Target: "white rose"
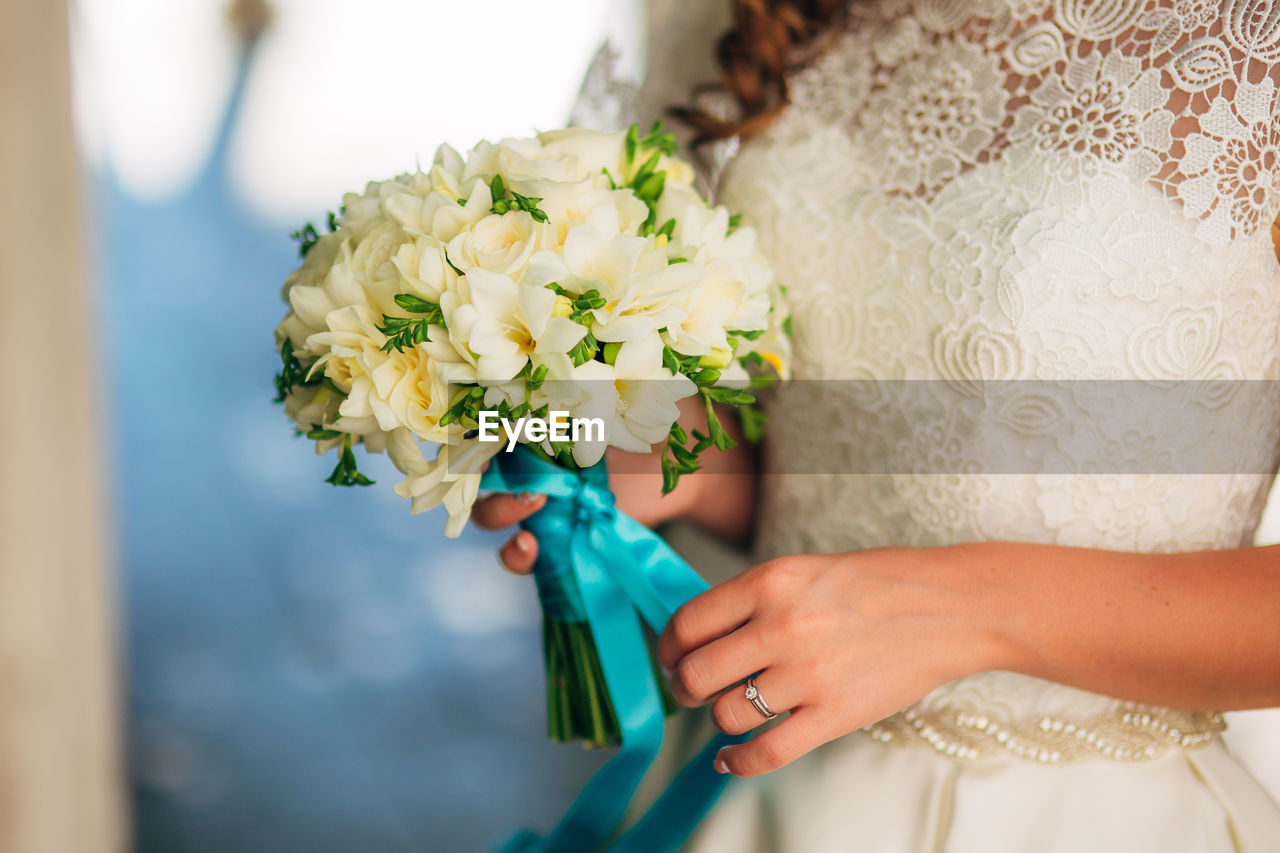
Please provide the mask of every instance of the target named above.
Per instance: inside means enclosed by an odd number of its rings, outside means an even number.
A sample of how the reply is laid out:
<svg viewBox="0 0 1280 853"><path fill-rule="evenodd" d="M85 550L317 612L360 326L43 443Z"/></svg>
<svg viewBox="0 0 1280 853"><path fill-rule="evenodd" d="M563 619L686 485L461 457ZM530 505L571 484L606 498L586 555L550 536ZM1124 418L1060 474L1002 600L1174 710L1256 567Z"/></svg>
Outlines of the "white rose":
<svg viewBox="0 0 1280 853"><path fill-rule="evenodd" d="M626 131L606 132L581 128L568 128L539 134L538 139L542 144L545 157L568 158L572 160L579 174L584 177L597 175L606 169L616 180L621 180L626 167L625 152Z"/></svg>
<svg viewBox="0 0 1280 853"><path fill-rule="evenodd" d="M384 289L388 286L398 286L400 273L393 261L401 246L412 239L395 220L387 219L370 230L357 242L350 242L350 255L346 262L358 280L369 289Z"/></svg>
<svg viewBox="0 0 1280 853"><path fill-rule="evenodd" d="M464 271L479 268L504 275L519 281L534 253L554 244L555 238L551 228L534 220L529 213L522 211L511 211L503 214L490 214L453 238L448 244L448 256L453 264Z"/></svg>

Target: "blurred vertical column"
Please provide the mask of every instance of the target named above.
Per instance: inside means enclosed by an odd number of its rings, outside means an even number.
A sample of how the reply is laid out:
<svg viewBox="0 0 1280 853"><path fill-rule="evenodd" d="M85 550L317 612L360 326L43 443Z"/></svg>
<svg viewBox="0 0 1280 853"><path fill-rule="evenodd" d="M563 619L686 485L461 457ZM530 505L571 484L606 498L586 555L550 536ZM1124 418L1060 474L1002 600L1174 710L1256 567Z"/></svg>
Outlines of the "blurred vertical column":
<svg viewBox="0 0 1280 853"><path fill-rule="evenodd" d="M80 167L72 137L66 8L63 0L0 0L0 236L0 476L0 849L9 853L93 853L126 847L117 724L117 662L103 494L103 451L93 299L85 282Z"/></svg>

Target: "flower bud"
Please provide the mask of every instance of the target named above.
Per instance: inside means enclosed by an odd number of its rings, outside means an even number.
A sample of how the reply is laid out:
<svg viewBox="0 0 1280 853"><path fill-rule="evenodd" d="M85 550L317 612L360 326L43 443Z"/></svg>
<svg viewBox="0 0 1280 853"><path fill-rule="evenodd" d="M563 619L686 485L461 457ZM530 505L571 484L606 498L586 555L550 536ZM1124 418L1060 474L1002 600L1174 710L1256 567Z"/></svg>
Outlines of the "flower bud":
<svg viewBox="0 0 1280 853"><path fill-rule="evenodd" d="M556 298L555 304L551 312L551 316L555 317L566 318L570 317L572 310L572 303L566 296L559 294Z"/></svg>
<svg viewBox="0 0 1280 853"><path fill-rule="evenodd" d="M713 348L711 353L702 357L699 361L699 366L707 368L722 369L729 366L731 362L733 354L733 350L726 348Z"/></svg>

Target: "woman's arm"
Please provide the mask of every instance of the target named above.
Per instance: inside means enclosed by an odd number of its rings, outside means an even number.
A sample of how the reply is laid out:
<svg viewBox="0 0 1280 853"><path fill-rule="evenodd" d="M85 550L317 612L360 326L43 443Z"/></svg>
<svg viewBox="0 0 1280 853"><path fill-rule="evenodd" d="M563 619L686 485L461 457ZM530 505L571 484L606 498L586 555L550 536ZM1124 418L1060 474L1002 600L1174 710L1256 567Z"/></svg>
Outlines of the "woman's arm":
<svg viewBox="0 0 1280 853"><path fill-rule="evenodd" d="M610 448L606 460L618 508L645 525L653 526L676 519L686 519L729 542L742 544L751 528L755 510L757 470L755 449L742 438L736 415L725 412L720 420L737 444L723 453L711 448L700 454L701 470L681 477L676 489L666 496L662 495L661 446L648 454L629 453ZM497 494L478 502L472 513L477 526L487 529L500 529L514 525L542 507L544 496ZM499 550L500 563L515 573L530 572L537 554L537 539L527 531L519 531ZM688 434L694 429L705 430L705 410L700 396L680 401L680 422Z"/></svg>
<svg viewBox="0 0 1280 853"><path fill-rule="evenodd" d="M1015 671L1130 700L1191 709L1236 709L1280 704L1280 550L1267 548L1165 555L1134 554L1038 545L983 543L937 548L885 548L845 554L790 556L762 564L690 601L676 613L659 641L660 660L676 673L672 686L678 699L689 706L713 701L712 715L723 730L740 734L763 722L738 683L755 672L760 692L775 712L792 711L791 717L747 744L724 749L716 766L735 775L754 776L786 764L824 742L887 717L953 678L989 670Z"/></svg>
<svg viewBox="0 0 1280 853"><path fill-rule="evenodd" d="M998 667L1130 700L1187 709L1228 710L1280 705L1280 546L1172 554L1137 554L1048 546L991 543L960 546L956 555L987 588L986 601L994 620L1002 659Z"/></svg>

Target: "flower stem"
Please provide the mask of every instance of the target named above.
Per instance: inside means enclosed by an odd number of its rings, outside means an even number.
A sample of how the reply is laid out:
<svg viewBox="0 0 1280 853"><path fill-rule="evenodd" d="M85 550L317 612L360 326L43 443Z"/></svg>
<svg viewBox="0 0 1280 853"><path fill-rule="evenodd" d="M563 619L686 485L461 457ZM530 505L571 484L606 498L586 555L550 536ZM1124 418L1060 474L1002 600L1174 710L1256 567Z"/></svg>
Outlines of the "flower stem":
<svg viewBox="0 0 1280 853"><path fill-rule="evenodd" d="M551 739L557 742L581 741L587 748L603 748L617 746L621 743L621 733L590 627L588 623L555 621L543 614L543 645L547 674L548 728ZM651 654L651 665L660 693L663 712L669 716L677 707Z"/></svg>

